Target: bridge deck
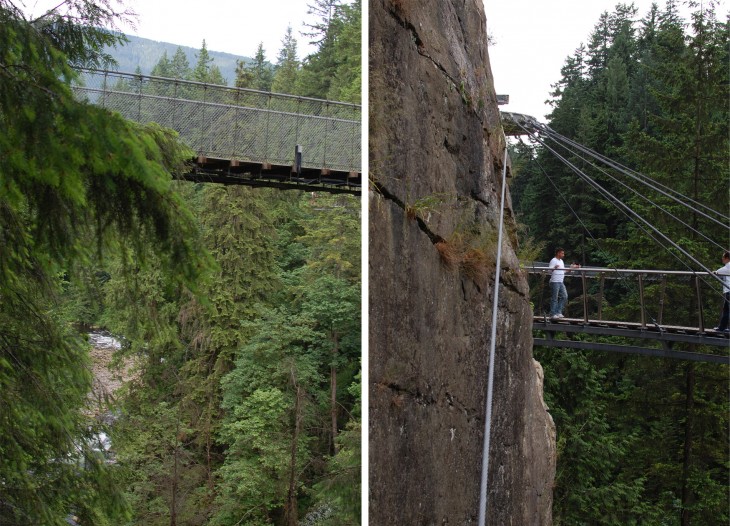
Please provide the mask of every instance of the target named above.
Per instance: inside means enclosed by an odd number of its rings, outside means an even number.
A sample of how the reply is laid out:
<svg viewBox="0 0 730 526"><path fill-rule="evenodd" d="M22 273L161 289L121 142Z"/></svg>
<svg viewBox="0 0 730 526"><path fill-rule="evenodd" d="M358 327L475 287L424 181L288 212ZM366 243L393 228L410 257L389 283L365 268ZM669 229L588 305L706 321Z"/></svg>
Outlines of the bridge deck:
<svg viewBox="0 0 730 526"><path fill-rule="evenodd" d="M319 191L330 193L345 193L357 196L361 195L361 173L341 170L308 168L303 166L298 173L293 165L283 164L274 164L263 162L240 161L235 159L210 158L201 156L194 160L192 169L179 178L186 181L218 183L228 185L240 185L254 187L271 187L281 189L291 189L314 192Z"/></svg>
<svg viewBox="0 0 730 526"><path fill-rule="evenodd" d="M672 349L676 342L707 346L722 347L730 351L730 339L727 333L721 333L716 331L691 327L644 325L638 323L596 320L585 320L581 318L563 318L556 320L541 316L535 316L533 323L533 331L543 331L546 337L534 337L534 346L551 347L560 347L630 353L707 362L730 364L730 356L717 354L705 354L692 351L680 351ZM590 341L554 338L560 332L568 334L577 333L620 337L643 340L653 340L661 343L661 348L654 348L625 345L617 345Z"/></svg>

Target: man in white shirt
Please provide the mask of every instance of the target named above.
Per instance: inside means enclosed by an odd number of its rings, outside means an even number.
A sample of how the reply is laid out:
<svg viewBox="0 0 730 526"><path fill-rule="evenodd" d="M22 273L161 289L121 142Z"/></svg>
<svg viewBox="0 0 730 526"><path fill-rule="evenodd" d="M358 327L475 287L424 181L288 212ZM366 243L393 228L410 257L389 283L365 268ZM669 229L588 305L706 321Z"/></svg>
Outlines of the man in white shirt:
<svg viewBox="0 0 730 526"><path fill-rule="evenodd" d="M548 267L552 269L550 281L551 298L550 307L550 317L554 319L564 318L562 312L568 299L567 290L563 282L566 270L563 260L564 254L564 249L558 248L555 253L555 257L550 260ZM579 268L581 265L572 264L570 268Z"/></svg>
<svg viewBox="0 0 730 526"><path fill-rule="evenodd" d="M714 330L722 332L730 332L728 323L730 316L730 252L726 251L722 257L723 266L716 271L715 274L719 275L723 282L723 305L721 317L719 325Z"/></svg>

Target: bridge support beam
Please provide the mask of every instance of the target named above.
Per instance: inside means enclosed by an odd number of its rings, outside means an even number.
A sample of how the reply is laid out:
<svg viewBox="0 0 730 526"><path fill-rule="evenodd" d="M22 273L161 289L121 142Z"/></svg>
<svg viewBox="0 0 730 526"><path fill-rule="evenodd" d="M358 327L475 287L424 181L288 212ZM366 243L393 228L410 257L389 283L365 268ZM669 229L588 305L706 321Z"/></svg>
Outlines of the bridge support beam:
<svg viewBox="0 0 730 526"><path fill-rule="evenodd" d="M644 355L663 358L682 359L680 360L712 363L716 363L730 365L730 357L726 356L699 353L684 351L676 351L669 348L650 348L634 346L600 343L585 341L567 340L555 339L553 333L547 333L547 338L534 338L534 347L554 347L613 352Z"/></svg>

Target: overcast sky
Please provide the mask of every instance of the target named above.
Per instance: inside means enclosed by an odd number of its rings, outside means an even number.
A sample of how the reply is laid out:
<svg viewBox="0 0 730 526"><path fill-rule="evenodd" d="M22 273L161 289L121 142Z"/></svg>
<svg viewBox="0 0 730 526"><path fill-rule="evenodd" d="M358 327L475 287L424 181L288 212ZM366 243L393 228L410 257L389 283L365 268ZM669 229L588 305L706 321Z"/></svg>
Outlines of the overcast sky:
<svg viewBox="0 0 730 526"><path fill-rule="evenodd" d="M551 85L560 80L560 71L567 57L572 55L582 42L587 44L590 34L604 11L613 12L618 1L594 0L484 0L488 32L496 43L488 48L497 93L510 95L510 105L500 106L502 110L530 115L543 122L550 108L543 102L550 97ZM634 5L639 9L638 18L643 18L648 12L653 0L634 0ZM720 19L727 10L728 0L722 0L717 12ZM666 0L655 0L662 11ZM689 10L683 7L680 12L688 19Z"/></svg>
<svg viewBox="0 0 730 526"><path fill-rule="evenodd" d="M550 109L544 104L554 83L560 79L560 70L566 60L582 42L586 42L601 13L605 11L612 12L618 2L613 0L483 0L487 19L487 30L496 42L488 49L497 92L510 95L510 103L503 110L531 115L542 121ZM136 31L127 27L126 32L145 38L198 48L205 38L209 50L226 52L249 57L254 55L259 43L263 42L268 60L275 62L286 29L290 24L297 40L300 59L316 50L302 34L304 22L315 22L314 16L307 14L309 0L122 0L123 4L139 14ZM39 13L45 6L58 4L60 0L25 0L28 11ZM634 0L642 18L648 11L653 0ZM728 0L720 0L719 17L727 12ZM658 5L663 8L667 0L657 0ZM688 8L682 8L683 15L689 13Z"/></svg>
<svg viewBox="0 0 730 526"><path fill-rule="evenodd" d="M123 28L125 33L160 41L196 48L200 48L205 38L208 50L224 52L242 56L253 57L261 41L268 59L275 62L288 26L292 26L293 34L298 43L298 55L300 59L316 50L308 42L309 38L301 35L304 22L314 23L315 17L307 14L309 0L122 0L123 6L137 13L136 29ZM58 5L62 0L25 0L27 12L38 14L46 8Z"/></svg>
<svg viewBox="0 0 730 526"><path fill-rule="evenodd" d="M142 37L199 48L204 38L209 50L218 51L253 57L261 41L268 59L275 62L288 26L292 26L293 34L298 43L298 55L301 59L317 50L309 44L309 38L302 35L304 22L314 23L317 19L312 15L307 14L309 0L206 0L202 1L168 0L124 0L126 4L139 14L138 28L133 34Z"/></svg>

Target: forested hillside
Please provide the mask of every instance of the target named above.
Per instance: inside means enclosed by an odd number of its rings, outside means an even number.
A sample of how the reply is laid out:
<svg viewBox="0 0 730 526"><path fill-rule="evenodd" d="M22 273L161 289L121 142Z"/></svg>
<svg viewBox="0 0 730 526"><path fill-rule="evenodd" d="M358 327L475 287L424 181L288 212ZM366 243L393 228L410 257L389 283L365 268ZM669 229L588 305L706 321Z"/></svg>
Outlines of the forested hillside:
<svg viewBox="0 0 730 526"><path fill-rule="evenodd" d="M360 524L360 202L355 197L177 182L172 178L194 154L174 134L153 124L141 126L74 99L70 87L75 75L70 66L106 66L109 57L103 52L119 38L97 28L112 27L118 16L93 2L80 2L72 14L60 11L29 21L11 0L0 0L0 154L5 161L0 168L0 509L0 525L233 525ZM277 65L240 65L242 86L250 70L285 91L359 101L359 4L328 0L319 33L319 51L303 60L297 57L295 41L286 35ZM115 361L137 364L131 382L101 409L91 399L88 327L109 330L122 344ZM180 67L181 77L218 84L222 78L203 45L194 65L162 55L155 68ZM94 445L101 430L111 437L111 449L105 452Z"/></svg>
<svg viewBox="0 0 730 526"><path fill-rule="evenodd" d="M313 14L320 16L320 21L306 28L308 37L317 44L317 53L301 58L298 53L298 42L291 27L282 35L281 46L277 51L277 60L273 65L266 57L269 50L265 50L261 42L255 50L251 50L252 59L237 58L208 51L205 40L192 61L189 48L178 47L173 51L157 45L145 50L145 62L149 67L149 71L141 68L133 70L141 73L267 91L354 103L359 103L361 96L361 67L360 58L361 36L361 0L346 2L338 0L315 0L310 7ZM129 50L124 45L106 49L120 63L128 63ZM139 42L137 38L132 42L133 56L138 53Z"/></svg>
<svg viewBox="0 0 730 526"><path fill-rule="evenodd" d="M707 206L727 216L730 211L729 70L727 14L716 13L713 1L698 5L688 21L680 17L674 0L661 9L655 5L648 13L638 13L634 6L621 4L601 16L586 41L566 61L552 95L549 127L687 197L684 204L695 203L693 212L660 194L647 196L616 183L575 155L567 156L578 168L588 171L604 186L712 271L720 267L722 251L730 248L728 223L707 221L699 206ZM639 356L559 349L535 349L535 355L545 369L545 398L557 426L559 459L554 494L554 524L718 525L729 522L728 366ZM619 211L542 146L519 141L511 151L518 173L511 188L518 217L533 245L543 247L537 259L548 261L556 247L565 247L567 259L586 265L616 268L699 270L687 256ZM699 308L694 288L682 285L668 290L673 317L692 327ZM639 314L637 290L627 287L604 299L604 312ZM716 325L722 303L721 286L705 306L706 323ZM575 296L567 308L579 312L582 298ZM544 307L536 296L536 313L541 314ZM675 348L694 351L685 344L676 344Z"/></svg>
<svg viewBox="0 0 730 526"><path fill-rule="evenodd" d="M127 42L121 46L109 46L104 50L113 56L117 64L116 71L131 73L137 71L148 76L161 57L165 54L169 57L173 57L179 49L189 63L195 63L197 59L198 49L165 42L160 42L131 35L126 35ZM229 85L232 85L235 75L236 66L239 61L248 63L253 59L249 57L242 57L219 51L209 50L209 54L219 69Z"/></svg>

